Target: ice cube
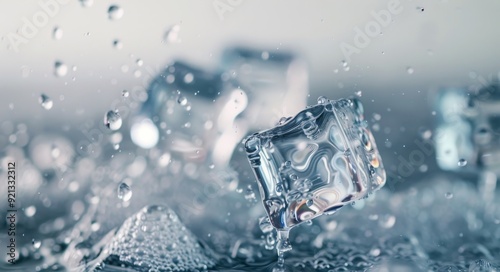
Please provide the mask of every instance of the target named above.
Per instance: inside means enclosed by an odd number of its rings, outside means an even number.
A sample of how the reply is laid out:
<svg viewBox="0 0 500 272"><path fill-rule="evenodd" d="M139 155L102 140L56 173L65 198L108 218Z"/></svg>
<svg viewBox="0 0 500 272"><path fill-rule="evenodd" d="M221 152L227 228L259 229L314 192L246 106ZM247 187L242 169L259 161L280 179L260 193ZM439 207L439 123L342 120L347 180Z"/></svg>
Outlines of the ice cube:
<svg viewBox="0 0 500 272"><path fill-rule="evenodd" d="M363 108L358 99L348 99L334 100L322 99L318 105L309 107L271 129L254 134L245 140L245 149L259 185L262 199L271 223L277 230L288 230L296 225L324 214L331 214L348 203L355 201L382 187L385 183L385 172L374 140L363 117Z"/></svg>
<svg viewBox="0 0 500 272"><path fill-rule="evenodd" d="M500 143L500 87L497 83L492 85L485 87L473 94L468 94L466 90L462 89L447 89L440 92L437 100L438 124L434 138L438 165L444 170L476 172L488 171L500 174L500 148L498 147Z"/></svg>

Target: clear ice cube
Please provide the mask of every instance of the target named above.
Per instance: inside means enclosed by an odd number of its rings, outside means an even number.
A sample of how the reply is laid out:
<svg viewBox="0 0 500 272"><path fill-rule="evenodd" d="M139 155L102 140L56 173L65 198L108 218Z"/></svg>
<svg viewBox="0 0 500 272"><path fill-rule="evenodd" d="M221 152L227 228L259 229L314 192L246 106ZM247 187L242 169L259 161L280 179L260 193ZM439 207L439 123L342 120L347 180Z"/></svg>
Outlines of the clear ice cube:
<svg viewBox="0 0 500 272"><path fill-rule="evenodd" d="M370 193L382 187L385 183L385 172L375 142L364 118L362 104L356 99L344 99L338 100L318 99L319 104L305 109L292 118L284 119L274 128L254 134L245 140L245 149L259 185L262 200L272 225L279 230L288 230L296 225L324 214L332 214L348 203L364 198Z"/></svg>
<svg viewBox="0 0 500 272"><path fill-rule="evenodd" d="M493 172L500 175L500 86L497 84L492 84L472 94L463 89L447 89L440 92L437 101L437 113L438 124L434 138L438 165L443 169L452 171L471 172L480 172L484 171Z"/></svg>

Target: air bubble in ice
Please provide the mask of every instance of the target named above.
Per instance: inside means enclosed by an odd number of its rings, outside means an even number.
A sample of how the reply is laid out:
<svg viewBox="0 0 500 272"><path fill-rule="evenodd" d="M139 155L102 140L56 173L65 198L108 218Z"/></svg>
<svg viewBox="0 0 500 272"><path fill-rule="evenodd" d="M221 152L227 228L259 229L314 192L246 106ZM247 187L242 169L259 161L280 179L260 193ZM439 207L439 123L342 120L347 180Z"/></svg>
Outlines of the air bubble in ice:
<svg viewBox="0 0 500 272"><path fill-rule="evenodd" d="M118 130L122 125L122 119L120 115L119 115L117 111L115 111L111 110L107 112L104 117L104 122L105 126L111 130Z"/></svg>
<svg viewBox="0 0 500 272"><path fill-rule="evenodd" d="M119 184L117 190L117 194L118 198L122 200L124 202L126 202L130 200L132 196L132 191L130 187L130 186L123 182Z"/></svg>
<svg viewBox="0 0 500 272"><path fill-rule="evenodd" d="M108 10L108 15L109 19L113 20L117 20L123 17L124 12L122 8L116 5L111 5Z"/></svg>
<svg viewBox="0 0 500 272"><path fill-rule="evenodd" d="M56 26L53 30L53 31L52 35L54 40L60 40L62 38L63 34L63 30L61 28L57 27Z"/></svg>
<svg viewBox="0 0 500 272"><path fill-rule="evenodd" d="M54 74L58 77L63 77L67 74L68 70L68 66L63 63L59 61L56 61L54 65Z"/></svg>
<svg viewBox="0 0 500 272"><path fill-rule="evenodd" d="M463 167L467 165L467 160L466 160L462 158L462 160L461 158L458 162L458 166Z"/></svg>
<svg viewBox="0 0 500 272"><path fill-rule="evenodd" d="M50 110L53 106L53 102L47 95L43 94L41 94L39 98L39 102L42 107L47 110Z"/></svg>

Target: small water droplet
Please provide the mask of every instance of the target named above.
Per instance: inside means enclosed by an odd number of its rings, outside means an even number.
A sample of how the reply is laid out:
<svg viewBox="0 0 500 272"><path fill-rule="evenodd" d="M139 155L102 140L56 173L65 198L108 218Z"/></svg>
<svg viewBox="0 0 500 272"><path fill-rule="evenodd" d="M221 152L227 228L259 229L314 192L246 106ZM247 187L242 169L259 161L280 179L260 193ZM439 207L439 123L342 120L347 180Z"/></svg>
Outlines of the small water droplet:
<svg viewBox="0 0 500 272"><path fill-rule="evenodd" d="M143 64L143 60L141 59L137 59L136 62L136 63L140 68Z"/></svg>
<svg viewBox="0 0 500 272"><path fill-rule="evenodd" d="M62 38L63 34L63 30L61 28L57 27L56 26L53 30L53 31L52 35L54 40L60 40Z"/></svg>
<svg viewBox="0 0 500 272"><path fill-rule="evenodd" d="M461 158L458 162L458 166L460 167L463 167L467 165L467 160L466 160L462 158L462 160Z"/></svg>
<svg viewBox="0 0 500 272"><path fill-rule="evenodd" d="M118 198L125 202L130 200L132 196L132 191L130 187L125 183L121 182L123 183L120 183L117 189L117 194Z"/></svg>
<svg viewBox="0 0 500 272"><path fill-rule="evenodd" d="M270 222L268 217L266 216L259 218L259 227L263 233L268 233L272 231L273 229L273 227Z"/></svg>
<svg viewBox="0 0 500 272"><path fill-rule="evenodd" d="M192 82L193 82L194 78L193 74L191 73L187 73L184 77L184 79L183 79L186 84L188 84Z"/></svg>
<svg viewBox="0 0 500 272"><path fill-rule="evenodd" d="M117 113L119 112L111 110L107 112L104 117L104 123L106 127L112 130L118 130L122 125L122 121L121 116Z"/></svg>
<svg viewBox="0 0 500 272"><path fill-rule="evenodd" d="M36 213L36 207L32 205L30 206L26 208L25 208L24 212L27 217L31 217L35 215Z"/></svg>
<svg viewBox="0 0 500 272"><path fill-rule="evenodd" d="M312 199L308 199L310 200L307 200L306 204L308 207L312 207L314 205L314 201Z"/></svg>
<svg viewBox="0 0 500 272"><path fill-rule="evenodd" d="M355 95L358 97L362 97L362 92L363 91L359 90L355 92Z"/></svg>
<svg viewBox="0 0 500 272"><path fill-rule="evenodd" d="M112 42L114 48L118 50L122 49L123 47L123 43L119 40L113 40L113 44Z"/></svg>
<svg viewBox="0 0 500 272"><path fill-rule="evenodd" d="M81 5L84 7L91 7L93 5L94 1L95 0L80 0Z"/></svg>
<svg viewBox="0 0 500 272"><path fill-rule="evenodd" d="M407 67L407 73L409 74L413 74L414 73L414 69L411 67Z"/></svg>
<svg viewBox="0 0 500 272"><path fill-rule="evenodd" d="M424 7L416 7L417 10L421 12L424 12Z"/></svg>
<svg viewBox="0 0 500 272"><path fill-rule="evenodd" d="M58 77L62 77L66 75L68 71L68 66L63 63L59 61L56 61L54 65L54 74Z"/></svg>
<svg viewBox="0 0 500 272"><path fill-rule="evenodd" d="M177 100L178 104L182 106L186 106L188 101L186 97L182 95L179 95L177 98Z"/></svg>
<svg viewBox="0 0 500 272"><path fill-rule="evenodd" d="M116 5L111 5L108 10L108 15L109 19L113 20L117 20L123 17L124 12L122 8Z"/></svg>
<svg viewBox="0 0 500 272"><path fill-rule="evenodd" d="M178 42L178 37L180 29L180 26L178 25L173 25L171 28L166 31L163 38L163 42L167 44L169 43L173 43Z"/></svg>
<svg viewBox="0 0 500 272"><path fill-rule="evenodd" d="M328 100L327 98L323 96L319 96L317 100L317 103L320 104L326 104Z"/></svg>
<svg viewBox="0 0 500 272"><path fill-rule="evenodd" d="M125 90L122 91L122 96L126 98L129 97L129 91Z"/></svg>
<svg viewBox="0 0 500 272"><path fill-rule="evenodd" d="M445 198L448 199L452 199L453 197L453 193L451 192L446 192L445 194Z"/></svg>
<svg viewBox="0 0 500 272"><path fill-rule="evenodd" d="M43 94L41 94L39 98L39 102L42 107L47 110L50 110L53 106L53 102L47 95Z"/></svg>
<svg viewBox="0 0 500 272"><path fill-rule="evenodd" d="M32 244L35 249L39 249L41 246L41 242L40 240L32 239Z"/></svg>

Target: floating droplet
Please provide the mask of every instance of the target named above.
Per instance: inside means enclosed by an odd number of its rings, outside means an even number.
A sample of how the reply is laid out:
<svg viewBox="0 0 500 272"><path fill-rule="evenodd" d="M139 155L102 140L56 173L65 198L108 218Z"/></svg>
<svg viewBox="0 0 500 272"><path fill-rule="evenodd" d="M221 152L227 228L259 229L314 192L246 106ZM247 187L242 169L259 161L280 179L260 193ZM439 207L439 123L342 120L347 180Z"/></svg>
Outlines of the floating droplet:
<svg viewBox="0 0 500 272"><path fill-rule="evenodd" d="M120 116L117 111L109 110L105 115L104 119L104 123L106 126L107 127L112 130L118 130L122 125L122 120Z"/></svg>
<svg viewBox="0 0 500 272"><path fill-rule="evenodd" d="M168 30L166 32L164 36L163 41L165 43L173 43L178 41L178 37L180 29L180 26L178 25L174 25Z"/></svg>
<svg viewBox="0 0 500 272"><path fill-rule="evenodd" d="M36 207L32 205L30 206L26 208L25 208L24 212L27 217L31 217L35 215L36 213Z"/></svg>
<svg viewBox="0 0 500 272"><path fill-rule="evenodd" d="M273 227L270 222L268 217L266 216L259 218L259 227L263 233L268 233L272 231L273 229Z"/></svg>
<svg viewBox="0 0 500 272"><path fill-rule="evenodd" d="M362 92L363 91L359 90L355 92L355 94L357 97L361 97L362 96Z"/></svg>
<svg viewBox="0 0 500 272"><path fill-rule="evenodd" d="M414 69L411 67L407 67L407 73L409 74L413 74L414 73Z"/></svg>
<svg viewBox="0 0 500 272"><path fill-rule="evenodd" d="M451 192L447 192L446 191L445 196L447 199L452 199L453 197L453 193Z"/></svg>
<svg viewBox="0 0 500 272"><path fill-rule="evenodd" d="M139 67L143 65L143 60L142 59L138 59L137 58L136 63Z"/></svg>
<svg viewBox="0 0 500 272"><path fill-rule="evenodd" d="M95 0L80 0L81 5L84 7L91 7L93 5L94 1Z"/></svg>
<svg viewBox="0 0 500 272"><path fill-rule="evenodd" d="M113 47L118 50L122 49L123 47L123 43L119 40L114 40L113 43Z"/></svg>
<svg viewBox="0 0 500 272"><path fill-rule="evenodd" d="M396 221L396 217L393 215L388 214L381 217L379 217L379 223L381 227L386 228L388 229L393 227L395 225Z"/></svg>
<svg viewBox="0 0 500 272"><path fill-rule="evenodd" d="M129 97L129 91L125 90L122 91L122 96L126 98Z"/></svg>
<svg viewBox="0 0 500 272"><path fill-rule="evenodd" d="M58 77L62 77L66 75L68 71L68 66L63 63L59 61L56 61L54 65L54 74Z"/></svg>
<svg viewBox="0 0 500 272"><path fill-rule="evenodd" d="M108 15L109 19L113 20L117 20L123 17L124 12L122 8L118 6L114 5L113 5L109 7L108 11Z"/></svg>
<svg viewBox="0 0 500 272"><path fill-rule="evenodd" d="M416 7L417 10L421 12L424 12L424 7Z"/></svg>
<svg viewBox="0 0 500 272"><path fill-rule="evenodd" d="M186 106L188 101L186 97L182 95L179 95L177 98L177 100L178 104L182 106Z"/></svg>
<svg viewBox="0 0 500 272"><path fill-rule="evenodd" d="M132 196L132 192L131 188L127 184L122 182L123 183L120 183L117 189L117 194L118 198L125 202L130 200Z"/></svg>
<svg viewBox="0 0 500 272"><path fill-rule="evenodd" d="M467 160L466 160L462 158L462 160L461 158L458 162L458 166L460 167L463 167L467 165Z"/></svg>
<svg viewBox="0 0 500 272"><path fill-rule="evenodd" d="M58 40L60 40L62 38L63 34L63 30L61 28L57 27L56 26L53 30L52 37L53 35L53 39Z"/></svg>
<svg viewBox="0 0 500 272"><path fill-rule="evenodd" d="M327 98L323 96L319 96L317 100L317 103L320 104L326 104L328 100Z"/></svg>
<svg viewBox="0 0 500 272"><path fill-rule="evenodd" d="M47 110L50 110L53 106L53 102L49 97L44 94L41 94L39 98L39 102L42 107Z"/></svg>
<svg viewBox="0 0 500 272"><path fill-rule="evenodd" d="M32 239L32 244L35 249L39 249L41 246L41 242L40 240Z"/></svg>

